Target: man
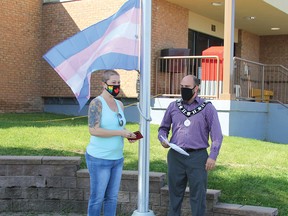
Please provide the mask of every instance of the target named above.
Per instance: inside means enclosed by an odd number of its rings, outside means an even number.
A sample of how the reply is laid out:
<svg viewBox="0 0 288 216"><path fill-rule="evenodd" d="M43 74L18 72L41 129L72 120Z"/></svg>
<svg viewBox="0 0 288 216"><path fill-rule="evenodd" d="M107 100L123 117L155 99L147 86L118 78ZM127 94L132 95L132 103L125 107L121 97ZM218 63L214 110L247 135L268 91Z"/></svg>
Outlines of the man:
<svg viewBox="0 0 288 216"><path fill-rule="evenodd" d="M215 166L216 160L222 143L223 137L216 109L210 102L206 102L198 96L198 92L200 83L199 79L191 75L186 75L181 82L181 95L182 99L173 102L169 105L159 128L158 138L164 148L169 148L169 145L162 140L167 139L172 125L172 135L170 141L188 152L189 156L184 155L170 148L167 156L168 168L169 203L169 216L179 216L181 213L181 207L188 180L190 195L190 203L193 216L204 216L206 208L207 171L212 170ZM209 134L212 141L209 157L206 149L209 145Z"/></svg>

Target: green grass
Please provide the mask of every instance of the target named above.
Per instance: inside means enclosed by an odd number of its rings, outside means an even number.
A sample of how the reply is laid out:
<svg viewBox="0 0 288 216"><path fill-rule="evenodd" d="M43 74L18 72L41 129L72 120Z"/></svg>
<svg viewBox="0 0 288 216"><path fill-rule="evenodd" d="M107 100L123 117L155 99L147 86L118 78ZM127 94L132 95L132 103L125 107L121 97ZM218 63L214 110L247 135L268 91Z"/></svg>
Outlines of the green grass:
<svg viewBox="0 0 288 216"><path fill-rule="evenodd" d="M228 203L274 207L279 209L279 215L288 215L288 145L283 145L251 139L236 137L225 137L222 146L217 162L217 168L209 173L208 184L209 189L217 189L221 190L221 194L220 201ZM0 155L25 155L66 156L81 156L82 161L81 166L86 167L84 156L85 149L89 141L89 136L87 122L87 118L73 118L62 115L58 115L43 113L36 114L0 114ZM157 139L157 135L158 125L150 125L150 171L161 172L167 172L167 168L166 159L167 149L162 148ZM125 159L124 170L138 170L138 143L130 143L125 140L125 150L124 148ZM127 129L134 131L139 129L139 125L131 123L127 125Z"/></svg>

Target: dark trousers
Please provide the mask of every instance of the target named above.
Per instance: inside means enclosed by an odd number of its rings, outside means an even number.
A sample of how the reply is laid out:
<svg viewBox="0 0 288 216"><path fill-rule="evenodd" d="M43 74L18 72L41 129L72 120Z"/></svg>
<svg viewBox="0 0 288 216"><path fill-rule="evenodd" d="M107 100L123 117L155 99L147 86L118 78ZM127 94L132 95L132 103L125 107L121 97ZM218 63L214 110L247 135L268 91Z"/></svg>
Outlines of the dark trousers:
<svg viewBox="0 0 288 216"><path fill-rule="evenodd" d="M199 151L191 152L189 156L183 155L171 149L170 149L167 156L168 164L168 176L169 198L169 211L168 216L181 216L181 207L185 192L186 187L189 182L190 197L190 201L192 216L204 216L206 208L206 201L207 179L207 171L205 170L205 166L208 156L206 149Z"/></svg>

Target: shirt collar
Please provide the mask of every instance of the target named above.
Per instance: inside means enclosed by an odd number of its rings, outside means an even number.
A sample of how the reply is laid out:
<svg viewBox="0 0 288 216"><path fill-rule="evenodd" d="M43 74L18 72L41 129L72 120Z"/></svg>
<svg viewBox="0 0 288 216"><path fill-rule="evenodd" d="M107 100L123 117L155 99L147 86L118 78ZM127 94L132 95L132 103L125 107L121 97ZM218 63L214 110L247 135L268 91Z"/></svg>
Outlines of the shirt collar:
<svg viewBox="0 0 288 216"><path fill-rule="evenodd" d="M200 97L197 95L194 100L193 102L197 102L199 105L201 101L200 102Z"/></svg>
<svg viewBox="0 0 288 216"><path fill-rule="evenodd" d="M194 99L192 103L190 104L186 103L183 101L184 104L190 106L188 105L196 104L194 103L199 104L201 103L201 100L199 96L197 95Z"/></svg>

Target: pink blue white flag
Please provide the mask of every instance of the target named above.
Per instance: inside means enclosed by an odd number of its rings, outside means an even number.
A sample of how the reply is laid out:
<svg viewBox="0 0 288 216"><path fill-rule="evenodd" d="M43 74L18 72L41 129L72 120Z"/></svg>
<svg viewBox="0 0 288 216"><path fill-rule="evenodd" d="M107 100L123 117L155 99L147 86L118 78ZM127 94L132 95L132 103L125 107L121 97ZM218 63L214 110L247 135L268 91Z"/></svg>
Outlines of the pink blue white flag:
<svg viewBox="0 0 288 216"><path fill-rule="evenodd" d="M90 97L90 80L91 74L97 70L112 69L139 70L139 63L138 65L140 37L139 31L140 27L140 0L129 0L112 16L83 30L52 48L46 53L43 57L61 77L71 89L78 100L81 110L89 99Z"/></svg>

